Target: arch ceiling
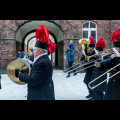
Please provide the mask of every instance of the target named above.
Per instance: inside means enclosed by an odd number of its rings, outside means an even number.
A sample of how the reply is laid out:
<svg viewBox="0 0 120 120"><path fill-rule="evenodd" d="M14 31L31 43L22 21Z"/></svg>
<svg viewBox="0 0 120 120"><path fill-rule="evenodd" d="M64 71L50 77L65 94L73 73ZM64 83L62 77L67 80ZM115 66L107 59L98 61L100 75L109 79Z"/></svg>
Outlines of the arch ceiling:
<svg viewBox="0 0 120 120"><path fill-rule="evenodd" d="M57 42L60 42L64 40L63 33L59 26L57 26L54 22L39 20L35 20L27 22L22 25L21 25L16 34L16 40L20 42L22 42L23 39L25 35L31 31L36 30L41 24L45 24L46 26L50 31L51 32L54 34L57 40Z"/></svg>

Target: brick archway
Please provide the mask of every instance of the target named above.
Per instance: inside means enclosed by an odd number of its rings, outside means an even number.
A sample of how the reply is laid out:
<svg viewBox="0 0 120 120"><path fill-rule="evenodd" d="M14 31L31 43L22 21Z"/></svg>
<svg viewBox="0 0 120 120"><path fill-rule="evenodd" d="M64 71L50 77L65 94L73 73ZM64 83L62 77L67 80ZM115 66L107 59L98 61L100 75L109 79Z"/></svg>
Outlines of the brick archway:
<svg viewBox="0 0 120 120"><path fill-rule="evenodd" d="M20 25L19 25L17 30L16 31L15 35L16 45L16 55L19 49L22 49L25 53L26 51L25 47L26 48L27 48L24 42L27 36L32 33L35 33L36 29L41 25L39 24L45 24L48 28L50 30L50 34L51 34L53 38L54 36L55 41L57 44L56 52L55 57L55 66L58 66L59 68L63 68L64 64L63 52L64 50L63 51L64 47L64 34L62 28L58 25L60 24L55 23L54 21L42 20L34 20L32 21L26 21ZM31 36L34 37L34 36L35 35Z"/></svg>

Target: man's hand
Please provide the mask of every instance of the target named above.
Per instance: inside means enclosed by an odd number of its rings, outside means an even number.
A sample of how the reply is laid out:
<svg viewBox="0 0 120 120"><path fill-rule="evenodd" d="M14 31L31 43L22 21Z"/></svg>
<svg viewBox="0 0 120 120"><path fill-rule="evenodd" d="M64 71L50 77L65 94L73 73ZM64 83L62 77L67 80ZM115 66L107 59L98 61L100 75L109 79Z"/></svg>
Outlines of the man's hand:
<svg viewBox="0 0 120 120"><path fill-rule="evenodd" d="M112 54L111 57L113 59L118 56L116 54Z"/></svg>
<svg viewBox="0 0 120 120"><path fill-rule="evenodd" d="M21 73L19 69L15 69L15 75L18 79L20 73Z"/></svg>

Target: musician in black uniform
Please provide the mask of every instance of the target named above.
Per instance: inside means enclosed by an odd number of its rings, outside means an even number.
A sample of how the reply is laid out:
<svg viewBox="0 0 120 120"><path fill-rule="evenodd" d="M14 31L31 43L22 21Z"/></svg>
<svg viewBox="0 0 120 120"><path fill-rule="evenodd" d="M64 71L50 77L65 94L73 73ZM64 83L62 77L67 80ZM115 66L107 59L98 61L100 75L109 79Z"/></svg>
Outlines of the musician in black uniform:
<svg viewBox="0 0 120 120"><path fill-rule="evenodd" d="M52 79L53 71L52 65L47 53L48 47L50 51L50 49L49 44L50 46L49 39L49 31L42 23L41 26L37 29L36 33L36 37L37 41L36 41L33 53L35 58L33 62L33 65L31 70L30 75L27 75L23 73L18 70L15 70L15 76L18 77L19 77L20 81L24 82L28 84L28 91L27 100L55 100L54 88L54 84Z"/></svg>
<svg viewBox="0 0 120 120"><path fill-rule="evenodd" d="M93 96L93 92L88 86L88 84L91 80L92 73L93 71L93 67L89 67L91 68L86 69L86 72L85 77L83 82L86 84L89 94L85 97L87 98L91 98ZM94 48L95 46L94 38L91 36L89 39L91 40L90 44L88 46L88 52L86 54L87 56L91 56L95 54ZM88 64L84 66L84 68L88 67L94 64L95 63L91 63L89 64L86 63L90 62L86 60L84 54L81 59L82 63L85 64ZM91 61L95 61L94 60L94 57L89 60Z"/></svg>
<svg viewBox="0 0 120 120"><path fill-rule="evenodd" d="M104 93L102 92L105 92L107 84L107 82L104 82L103 84L93 89L93 100L103 100L104 96ZM103 50L105 47L105 43L103 38L100 38L97 43L96 45L96 49L98 53L98 54L102 54ZM93 69L92 78L91 76L91 81L98 77L102 74L106 72L106 70L102 70L97 67L94 67ZM96 85L106 79L107 79L107 74L103 76L94 82L93 83L92 82L90 86L92 87ZM93 58L99 62L101 62L101 59L99 55L97 55ZM107 59L109 57L104 57L103 60Z"/></svg>
<svg viewBox="0 0 120 120"><path fill-rule="evenodd" d="M120 74L118 74L113 77L109 79L107 87L105 94L105 96L104 100L120 100ZM106 61L101 63L101 64L97 62L96 63L96 67L100 67L99 68L104 70L113 68L115 66L119 64L120 62L120 57L116 57L118 56L116 54L112 54L111 57L112 58ZM120 28L116 30L113 34L111 42L112 41L113 41L113 45L120 54ZM120 64L118 67L114 69L110 72L110 76L111 76L118 72L119 70L120 72Z"/></svg>

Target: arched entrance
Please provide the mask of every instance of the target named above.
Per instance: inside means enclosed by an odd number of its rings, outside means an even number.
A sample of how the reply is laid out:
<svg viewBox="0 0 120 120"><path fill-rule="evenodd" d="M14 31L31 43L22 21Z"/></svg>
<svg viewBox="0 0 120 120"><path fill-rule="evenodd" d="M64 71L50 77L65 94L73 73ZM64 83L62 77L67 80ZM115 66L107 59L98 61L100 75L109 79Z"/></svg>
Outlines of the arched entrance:
<svg viewBox="0 0 120 120"><path fill-rule="evenodd" d="M64 52L63 53L64 44L63 46L64 42L63 43L64 39L64 34L60 26L54 22L53 21L37 20L32 20L34 21L29 21L25 22L21 25L18 28L16 32L16 37L15 35L16 43L16 55L19 49L22 49L24 51L25 55L27 55L27 51L29 46L33 47L35 43L36 39L35 41L35 32L38 27L42 24L46 25L50 31L50 35L49 39L53 42L57 43L57 45L56 50L54 54L49 56L51 60L53 66L61 68L65 67L64 66L64 60L63 56Z"/></svg>

